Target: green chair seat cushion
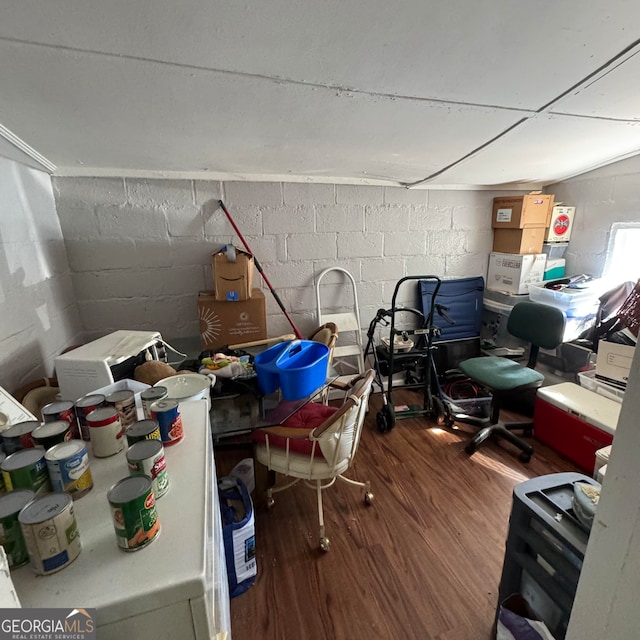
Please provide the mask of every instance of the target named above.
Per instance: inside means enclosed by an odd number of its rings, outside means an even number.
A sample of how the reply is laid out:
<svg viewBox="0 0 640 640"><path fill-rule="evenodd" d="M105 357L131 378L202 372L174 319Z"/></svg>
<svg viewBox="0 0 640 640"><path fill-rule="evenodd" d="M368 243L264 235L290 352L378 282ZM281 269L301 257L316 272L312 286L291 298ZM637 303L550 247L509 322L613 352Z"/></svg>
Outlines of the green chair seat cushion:
<svg viewBox="0 0 640 640"><path fill-rule="evenodd" d="M461 371L475 381L497 391L506 391L525 386L539 386L545 378L541 373L521 365L511 359L494 356L471 358L460 362L458 366Z"/></svg>

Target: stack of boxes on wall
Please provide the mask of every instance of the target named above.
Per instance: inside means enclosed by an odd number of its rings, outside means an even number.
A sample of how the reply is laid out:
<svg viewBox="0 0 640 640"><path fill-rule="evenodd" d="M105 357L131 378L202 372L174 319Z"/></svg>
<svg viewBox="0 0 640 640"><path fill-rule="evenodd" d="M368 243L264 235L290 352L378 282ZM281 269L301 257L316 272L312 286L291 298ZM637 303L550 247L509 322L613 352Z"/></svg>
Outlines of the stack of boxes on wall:
<svg viewBox="0 0 640 640"><path fill-rule="evenodd" d="M492 226L494 230L493 250L491 254L487 282L487 289L514 294L528 294L529 284L564 277L564 260L563 255L568 245L575 208L558 205L554 206L554 196L533 192L523 196L511 196L494 198L492 217Z"/></svg>
<svg viewBox="0 0 640 640"><path fill-rule="evenodd" d="M252 255L231 245L227 245L212 254L212 262L214 290L201 292L198 297L198 306L201 344L203 349L217 349L232 344L244 343L267 338L266 313L266 305L264 293L259 288L253 288L254 260Z"/></svg>

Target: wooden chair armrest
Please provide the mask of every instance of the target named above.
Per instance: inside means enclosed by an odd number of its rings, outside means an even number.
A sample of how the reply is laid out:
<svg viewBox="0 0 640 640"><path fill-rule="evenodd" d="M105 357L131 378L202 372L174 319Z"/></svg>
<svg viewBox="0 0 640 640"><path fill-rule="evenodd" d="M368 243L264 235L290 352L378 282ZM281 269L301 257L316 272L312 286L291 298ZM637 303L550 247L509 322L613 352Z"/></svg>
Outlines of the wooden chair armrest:
<svg viewBox="0 0 640 640"><path fill-rule="evenodd" d="M259 429L259 431L272 436L277 436L292 439L309 439L309 436L313 430L312 428L307 429L278 426L268 427Z"/></svg>

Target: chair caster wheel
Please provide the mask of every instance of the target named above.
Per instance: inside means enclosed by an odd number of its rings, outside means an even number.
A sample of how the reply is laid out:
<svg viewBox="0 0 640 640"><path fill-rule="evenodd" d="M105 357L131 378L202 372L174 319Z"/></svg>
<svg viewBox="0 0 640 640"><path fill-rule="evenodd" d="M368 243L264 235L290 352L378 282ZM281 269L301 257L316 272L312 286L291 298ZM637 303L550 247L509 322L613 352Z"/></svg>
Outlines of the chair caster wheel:
<svg viewBox="0 0 640 640"><path fill-rule="evenodd" d="M320 539L320 548L323 552L327 552L329 550L330 546L330 541L327 537L323 537L321 538Z"/></svg>
<svg viewBox="0 0 640 640"><path fill-rule="evenodd" d="M519 460L524 463L529 463L531 459L532 454L527 452L523 452L519 454Z"/></svg>
<svg viewBox="0 0 640 640"><path fill-rule="evenodd" d="M267 499L266 505L268 509L272 509L274 507L275 501L272 497L271 497Z"/></svg>
<svg viewBox="0 0 640 640"><path fill-rule="evenodd" d="M364 500L365 504L368 506L372 504L374 498L374 494L372 492L368 491L365 493Z"/></svg>

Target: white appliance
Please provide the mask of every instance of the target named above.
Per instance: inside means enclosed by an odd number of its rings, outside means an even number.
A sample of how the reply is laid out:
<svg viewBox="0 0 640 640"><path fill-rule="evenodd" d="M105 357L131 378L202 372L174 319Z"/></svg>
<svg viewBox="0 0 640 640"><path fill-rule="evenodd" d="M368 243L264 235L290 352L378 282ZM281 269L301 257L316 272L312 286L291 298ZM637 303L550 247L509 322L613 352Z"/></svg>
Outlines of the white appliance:
<svg viewBox="0 0 640 640"><path fill-rule="evenodd" d="M55 371L62 399L74 401L95 390L123 379L133 379L133 372L136 366L148 360L160 360L166 362L165 344L159 332L148 331L119 330L56 357L54 361Z"/></svg>
<svg viewBox="0 0 640 640"><path fill-rule="evenodd" d="M101 640L176 638L182 640L226 640L230 638L229 595L212 442L206 401L198 400L180 403L185 433L182 442L164 449L170 488L156 503L161 529L158 537L146 547L134 552L125 552L118 548L107 496L108 488L128 474L125 450L108 458L89 457L94 484L92 490L73 503L82 549L77 559L57 573L38 578L28 565L12 571L12 579L22 607L96 608L97 636Z"/></svg>

